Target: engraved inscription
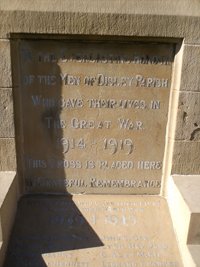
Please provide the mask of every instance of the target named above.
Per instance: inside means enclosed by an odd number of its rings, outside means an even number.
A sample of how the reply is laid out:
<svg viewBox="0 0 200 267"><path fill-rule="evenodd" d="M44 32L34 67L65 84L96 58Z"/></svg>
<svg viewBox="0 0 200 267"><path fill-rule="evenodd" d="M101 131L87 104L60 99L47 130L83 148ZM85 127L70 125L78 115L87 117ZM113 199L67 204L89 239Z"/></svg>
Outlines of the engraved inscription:
<svg viewBox="0 0 200 267"><path fill-rule="evenodd" d="M182 265L172 227L170 223L170 217L167 207L166 200L157 196L112 196L94 195L80 196L76 195L71 198L64 196L44 196L29 196L22 199L19 203L19 211L8 251L5 267L19 267L43 267L44 265L48 267L53 267L57 266L62 267L87 267L114 267L118 266L122 267L126 266L143 267L182 267ZM169 226L164 229L160 222L165 222Z"/></svg>
<svg viewBox="0 0 200 267"><path fill-rule="evenodd" d="M26 184L26 190L30 192L51 192L124 194L158 194L161 186L162 166L165 144L165 134L167 119L172 67L174 58L174 48L173 44L142 42L111 42L88 42L78 43L74 41L54 40L21 40L19 46L19 57L20 73L19 102L22 119L21 123L22 135L20 147L22 148L21 166Z"/></svg>

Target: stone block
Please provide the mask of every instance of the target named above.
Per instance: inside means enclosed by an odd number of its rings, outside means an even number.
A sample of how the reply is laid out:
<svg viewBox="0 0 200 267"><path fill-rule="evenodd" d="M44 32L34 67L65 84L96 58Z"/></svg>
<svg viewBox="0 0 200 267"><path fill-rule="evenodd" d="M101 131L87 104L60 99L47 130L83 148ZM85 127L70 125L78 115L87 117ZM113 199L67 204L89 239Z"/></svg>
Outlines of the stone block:
<svg viewBox="0 0 200 267"><path fill-rule="evenodd" d="M177 122L176 129L175 139L178 140L196 141L200 141L200 93L198 92L181 92L180 94L178 108Z"/></svg>
<svg viewBox="0 0 200 267"><path fill-rule="evenodd" d="M200 245L200 211L199 209L199 213L192 213L191 216L190 226L189 230L187 243L189 244ZM198 198L196 198L195 200L195 196L194 198L194 202L196 200L196 204L198 200ZM189 192L190 194L192 193L190 192ZM198 193L199 195L199 192Z"/></svg>
<svg viewBox="0 0 200 267"><path fill-rule="evenodd" d="M182 202L184 202L189 213L189 224L185 230L184 232L188 235L187 236L186 240L187 244L199 244L200 246L200 193L199 195L200 189L200 175L175 175L173 178L176 186L179 191L182 198ZM186 216L184 216L185 220L182 224L183 225L185 224L186 220ZM184 205L180 205L180 210L183 210L182 207Z"/></svg>
<svg viewBox="0 0 200 267"><path fill-rule="evenodd" d="M3 138L1 139L0 140L0 160L1 158L0 165L0 171L15 171L16 169L16 157L15 142L14 138Z"/></svg>
<svg viewBox="0 0 200 267"><path fill-rule="evenodd" d="M200 55L200 46L198 45L185 45L184 47L183 56L182 75L180 89L182 91L196 91L200 92L200 59L199 61Z"/></svg>
<svg viewBox="0 0 200 267"><path fill-rule="evenodd" d="M194 262L194 267L200 267L200 245L188 245L188 248L192 258ZM193 267L192 265L191 267Z"/></svg>
<svg viewBox="0 0 200 267"><path fill-rule="evenodd" d="M199 174L200 172L200 152L199 154L200 148L200 142L186 141L175 141L174 145L174 149L172 163L172 169L171 173L174 174L192 174L190 175Z"/></svg>
<svg viewBox="0 0 200 267"><path fill-rule="evenodd" d="M0 87L11 87L12 85L11 68L11 64L10 47L10 42L7 40L0 40L0 63L1 61L0 68Z"/></svg>
<svg viewBox="0 0 200 267"><path fill-rule="evenodd" d="M0 138L7 138L14 137L14 120L13 107L13 103L12 90L10 89L0 89L0 126L1 124L0 131Z"/></svg>
<svg viewBox="0 0 200 267"><path fill-rule="evenodd" d="M26 1L9 1L1 0L0 35L3 39L13 33L66 34L77 34L129 36L138 36L142 37L149 36L153 37L180 38L185 38L186 42L200 43L200 31L199 5L198 1L191 4L185 0L176 2L156 1L150 2L146 0L136 1L115 1L114 5L111 1L88 0L83 2L78 0L75 5L73 0L55 2L48 5L44 2L38 1L33 4Z"/></svg>
<svg viewBox="0 0 200 267"><path fill-rule="evenodd" d="M195 214L200 213L200 193L199 195L200 189L200 175L175 175L173 178L175 184L179 190L182 196L183 196L183 200L186 202L187 206L191 213Z"/></svg>

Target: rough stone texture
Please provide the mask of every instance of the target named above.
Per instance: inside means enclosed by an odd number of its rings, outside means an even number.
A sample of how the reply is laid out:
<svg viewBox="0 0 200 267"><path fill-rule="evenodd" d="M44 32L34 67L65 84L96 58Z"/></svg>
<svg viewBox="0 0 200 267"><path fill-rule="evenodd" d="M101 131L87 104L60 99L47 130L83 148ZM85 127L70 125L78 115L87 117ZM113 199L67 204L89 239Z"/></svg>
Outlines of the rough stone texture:
<svg viewBox="0 0 200 267"><path fill-rule="evenodd" d="M180 92L180 94L178 108L177 122L176 129L175 139L178 140L196 141L200 141L200 93L198 92Z"/></svg>
<svg viewBox="0 0 200 267"><path fill-rule="evenodd" d="M175 133L175 139L179 142L175 142L173 156L172 170L172 174L199 174L200 168L200 159L199 155L200 141L200 92L199 94L200 86L200 66L199 62L200 52L200 46L196 46L192 45L191 46L185 45L183 52L183 61L181 78L180 91L178 103L178 111L174 110L175 114L177 111L177 117ZM173 137L173 132L169 134Z"/></svg>
<svg viewBox="0 0 200 267"><path fill-rule="evenodd" d="M73 0L69 1L60 0L50 4L46 1L37 1L33 4L26 1L8 1L3 0L1 3L0 30L0 37L3 38L10 36L10 33L31 33L54 34L73 34L110 35L162 37L185 38L185 42L200 43L200 33L199 2L194 0L192 4L187 0L174 2L170 0L166 1L151 1L150 4L147 0L137 1L115 1L115 3L108 1L76 1L76 5Z"/></svg>
<svg viewBox="0 0 200 267"><path fill-rule="evenodd" d="M199 174L200 156L200 142L188 141L175 141L174 146L173 158L172 163L172 169L171 173L174 174Z"/></svg>
<svg viewBox="0 0 200 267"><path fill-rule="evenodd" d="M183 58L182 73L180 89L182 91L200 91L200 59L199 61L200 55L200 46L189 45L185 45L184 47L183 54Z"/></svg>
<svg viewBox="0 0 200 267"><path fill-rule="evenodd" d="M177 0L176 2L169 0L161 1L163 0L151 0L149 3L149 0L134 1L120 0L109 1L105 0L93 0L95 1L87 0L83 1L79 0L75 1L71 0L66 1L64 0L51 1L49 4L49 0L42 0L44 1L36 0L31 4L24 0L19 1L17 0L2 0L0 6L3 10L29 10L33 11L37 10L46 11L55 11L57 12L65 10L69 12L99 13L130 13L139 14L137 13L146 14L154 14L158 13L164 15L176 15L199 16L200 3L197 0L192 2L187 0Z"/></svg>
<svg viewBox="0 0 200 267"><path fill-rule="evenodd" d="M172 174L199 174L200 168L200 159L199 155L200 141L200 92L199 94L200 86L199 88L200 80L200 66L199 62L200 50L200 46L189 46L185 45L183 52L183 61L181 79L180 89L181 91L179 96L178 105L178 111L174 110L174 112L178 112L177 114L177 118L175 134L175 139L179 142L175 142L173 156L172 170Z"/></svg>
<svg viewBox="0 0 200 267"><path fill-rule="evenodd" d="M16 157L15 142L14 138L2 138L4 139L0 139L0 171L8 171L16 170Z"/></svg>
<svg viewBox="0 0 200 267"><path fill-rule="evenodd" d="M11 65L10 48L10 42L7 40L0 40L0 87L11 87L12 83L11 72ZM1 10L0 12L1 14Z"/></svg>
<svg viewBox="0 0 200 267"><path fill-rule="evenodd" d="M14 137L14 120L13 109L13 105L12 90L8 89L0 89L0 126L1 124L0 131L0 138L3 137Z"/></svg>

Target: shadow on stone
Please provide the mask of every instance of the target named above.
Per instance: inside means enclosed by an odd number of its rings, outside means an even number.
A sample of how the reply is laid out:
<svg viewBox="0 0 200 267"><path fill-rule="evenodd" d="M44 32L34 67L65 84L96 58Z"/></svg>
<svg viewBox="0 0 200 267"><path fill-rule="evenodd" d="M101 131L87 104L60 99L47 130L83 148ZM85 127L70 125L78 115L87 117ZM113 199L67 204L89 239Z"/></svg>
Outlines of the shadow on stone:
<svg viewBox="0 0 200 267"><path fill-rule="evenodd" d="M44 254L89 248L102 246L104 245L77 207L74 203L71 196L27 196L22 198L19 203L15 224L10 241L10 242L4 267L46 267L48 266L43 259L42 254Z"/></svg>

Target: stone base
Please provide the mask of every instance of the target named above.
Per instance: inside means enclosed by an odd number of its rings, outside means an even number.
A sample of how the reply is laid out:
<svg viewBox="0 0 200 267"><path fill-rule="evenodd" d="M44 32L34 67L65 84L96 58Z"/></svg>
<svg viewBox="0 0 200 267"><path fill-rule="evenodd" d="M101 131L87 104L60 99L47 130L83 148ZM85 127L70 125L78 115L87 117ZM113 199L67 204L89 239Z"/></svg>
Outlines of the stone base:
<svg viewBox="0 0 200 267"><path fill-rule="evenodd" d="M185 267L200 267L200 204L200 194L199 196L200 188L200 175L176 175L170 178L168 186L168 199L169 207L174 227L177 237L180 249Z"/></svg>
<svg viewBox="0 0 200 267"><path fill-rule="evenodd" d="M18 186L17 182L16 173L14 172L0 172L0 266L2 266L6 251L14 219L17 206L18 196L19 196L18 191Z"/></svg>
<svg viewBox="0 0 200 267"><path fill-rule="evenodd" d="M158 196L105 196L101 195L63 196L25 196L20 200L15 224L11 238L4 267L88 267L167 267L181 267L183 266L181 261L169 214L166 200Z"/></svg>

